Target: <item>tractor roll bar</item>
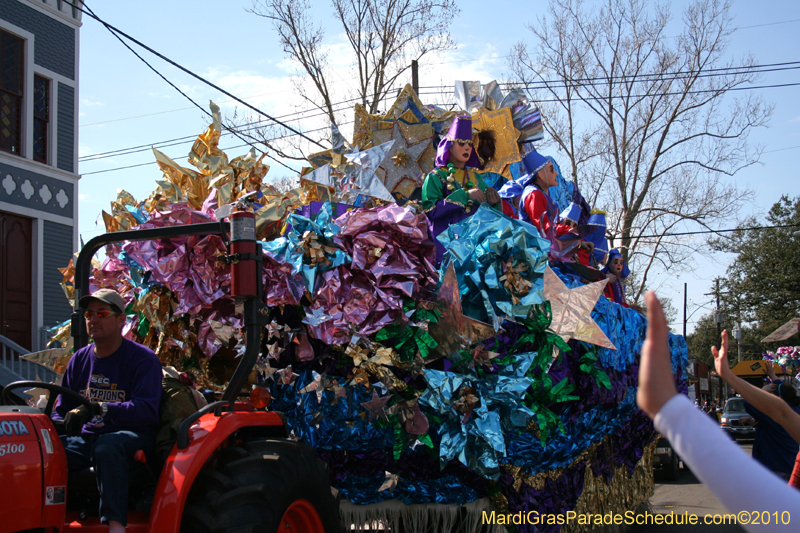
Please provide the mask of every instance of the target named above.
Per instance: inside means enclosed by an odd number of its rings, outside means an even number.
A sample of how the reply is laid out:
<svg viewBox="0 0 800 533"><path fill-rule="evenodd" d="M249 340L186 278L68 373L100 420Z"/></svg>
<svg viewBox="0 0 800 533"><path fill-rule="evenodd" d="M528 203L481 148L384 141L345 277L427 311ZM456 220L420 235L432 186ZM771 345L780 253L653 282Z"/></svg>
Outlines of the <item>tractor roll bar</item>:
<svg viewBox="0 0 800 533"><path fill-rule="evenodd" d="M83 318L79 306L80 299L89 293L89 279L91 272L91 261L97 251L102 247L106 245L124 241L140 241L183 236L217 234L224 237L230 232L229 223L224 221L210 223L194 224L114 232L102 234L93 238L82 247L75 265L74 286L74 310L71 317L71 334L74 339L75 350L82 348L88 344L88 336Z"/></svg>
<svg viewBox="0 0 800 533"><path fill-rule="evenodd" d="M89 278L91 271L91 260L100 247L117 242L152 240L163 238L196 235L217 234L226 238L230 231L230 223L222 222L191 224L158 228L124 231L103 234L93 238L82 248L75 265L75 291L74 296L75 308L71 317L72 334L76 350L88 345L88 336L84 319L79 304L81 297L89 293ZM265 306L261 302L261 276L258 275L258 296L245 299L243 303L246 332L246 351L229 382L222 399L230 409L238 393L244 385L257 359L260 348L261 329L265 322Z"/></svg>

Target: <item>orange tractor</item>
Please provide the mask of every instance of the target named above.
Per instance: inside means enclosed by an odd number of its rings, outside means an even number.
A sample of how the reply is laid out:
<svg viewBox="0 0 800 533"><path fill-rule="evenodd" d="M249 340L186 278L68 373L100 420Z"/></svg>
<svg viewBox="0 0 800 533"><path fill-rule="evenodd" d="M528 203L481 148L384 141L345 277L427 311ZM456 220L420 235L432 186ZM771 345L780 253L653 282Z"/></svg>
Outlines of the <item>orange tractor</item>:
<svg viewBox="0 0 800 533"><path fill-rule="evenodd" d="M332 492L326 464L315 457L313 449L288 437L283 414L266 410L270 398L264 389L248 403L238 399L259 356L261 331L265 325L266 309L261 300L260 249L255 239L255 222L251 212L237 211L231 215L231 221L116 232L95 237L84 246L76 262L75 303L88 292L91 260L98 248L114 242L150 240L191 235L219 234L229 242L226 260L231 266L232 294L243 308L247 347L220 400L210 403L184 420L179 427L177 440L163 466L137 453L139 463L131 474L131 499L128 517L128 532L206 532L327 533L344 531L339 518L339 504ZM23 532L108 531L96 515L98 494L93 469L68 473L66 456L56 427L50 417L57 395L69 395L86 405L89 401L74 392L50 383L27 381L8 384L3 391L0 416L0 532ZM49 390L49 399L44 410L22 404L11 391L36 387ZM76 350L89 342L81 308L72 314L72 333Z"/></svg>

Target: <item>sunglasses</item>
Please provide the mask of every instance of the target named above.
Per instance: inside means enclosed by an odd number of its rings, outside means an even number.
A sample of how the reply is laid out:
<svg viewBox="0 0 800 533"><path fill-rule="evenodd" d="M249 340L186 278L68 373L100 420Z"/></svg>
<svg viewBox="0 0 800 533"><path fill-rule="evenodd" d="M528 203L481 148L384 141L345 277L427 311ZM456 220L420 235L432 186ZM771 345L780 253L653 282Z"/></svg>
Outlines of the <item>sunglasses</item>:
<svg viewBox="0 0 800 533"><path fill-rule="evenodd" d="M113 312L109 310L100 310L95 312L88 310L84 312L84 315L87 320L91 319L95 316L99 318L106 318L112 315L119 315L119 313Z"/></svg>

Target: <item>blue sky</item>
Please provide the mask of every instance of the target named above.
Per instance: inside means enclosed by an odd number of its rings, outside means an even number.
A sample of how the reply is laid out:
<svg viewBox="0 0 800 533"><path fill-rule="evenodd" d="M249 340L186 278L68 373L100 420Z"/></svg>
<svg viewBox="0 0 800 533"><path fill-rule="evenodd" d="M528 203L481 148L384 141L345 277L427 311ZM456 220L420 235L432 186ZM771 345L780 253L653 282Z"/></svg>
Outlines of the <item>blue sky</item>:
<svg viewBox="0 0 800 533"><path fill-rule="evenodd" d="M150 149L91 160L85 158L129 147L148 146L170 140L198 135L207 127L208 118L143 64L101 25L84 14L80 40L80 174L80 233L85 241L104 230L99 216L122 187L141 201L151 193L161 175L154 163L123 170L103 171L154 162ZM141 0L137 2L88 3L99 17L223 88L274 116L291 114L299 104L289 83L295 67L286 61L270 22L244 11L250 1L172 0L168 1ZM451 85L456 80L504 81L507 71L506 58L515 42L532 38L525 26L545 10L545 2L502 1L502 10L473 0L460 3L461 13L454 18L451 32L459 48L421 63L420 86ZM761 89L761 94L776 106L769 129L755 131L752 140L766 147L760 164L743 170L732 179L737 185L754 187L757 195L745 214L761 215L784 194L798 196L796 161L800 153L800 87ZM758 2L738 0L732 1L735 31L727 55L732 59L751 53L760 64L800 61L800 2L769 0ZM651 286L661 294L672 297L676 306L682 306L683 283L688 283L690 325L709 308L712 278L721 275L731 258L721 254L712 260L698 257L696 269L681 273L659 272ZM213 100L229 115L237 108L229 98L134 46L135 50L202 106ZM341 101L349 97L345 91L351 78L344 53L343 38L334 26L326 33L333 63L341 66L334 75ZM800 70L766 73L758 85L768 85L800 82ZM178 141L160 150L182 163L191 146L191 140ZM328 14L328 2L312 2L315 13ZM238 139L223 137L222 149L243 144ZM276 178L289 172L275 164L269 175ZM230 158L246 153L245 147L226 150ZM673 2L673 12L679 21L682 2ZM433 96L421 96L424 103L438 103ZM352 129L343 125L342 132L349 137ZM320 127L309 122L302 127Z"/></svg>

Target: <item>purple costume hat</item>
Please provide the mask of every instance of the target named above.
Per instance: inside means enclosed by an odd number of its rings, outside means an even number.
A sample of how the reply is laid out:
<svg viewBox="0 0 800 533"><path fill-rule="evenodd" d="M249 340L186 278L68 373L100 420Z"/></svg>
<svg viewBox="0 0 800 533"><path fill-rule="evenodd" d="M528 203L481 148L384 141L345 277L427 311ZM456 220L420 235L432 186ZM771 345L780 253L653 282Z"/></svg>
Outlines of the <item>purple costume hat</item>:
<svg viewBox="0 0 800 533"><path fill-rule="evenodd" d="M435 162L436 167L445 167L449 161L449 150L456 141L468 142L469 144L473 144L472 127L472 120L470 116L462 115L456 116L447 133L441 140L438 146ZM474 145L470 157L465 166L472 168L481 168L481 164L475 149Z"/></svg>

